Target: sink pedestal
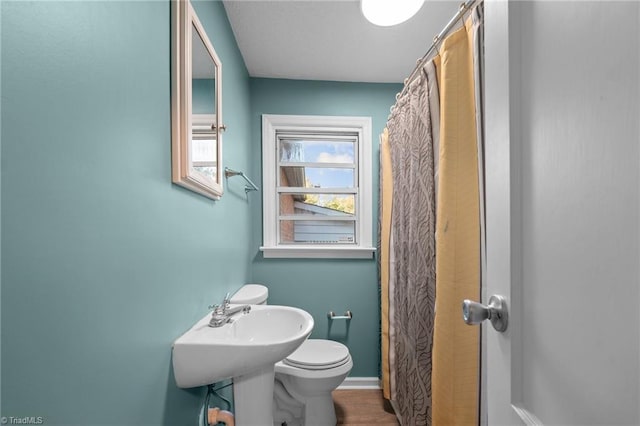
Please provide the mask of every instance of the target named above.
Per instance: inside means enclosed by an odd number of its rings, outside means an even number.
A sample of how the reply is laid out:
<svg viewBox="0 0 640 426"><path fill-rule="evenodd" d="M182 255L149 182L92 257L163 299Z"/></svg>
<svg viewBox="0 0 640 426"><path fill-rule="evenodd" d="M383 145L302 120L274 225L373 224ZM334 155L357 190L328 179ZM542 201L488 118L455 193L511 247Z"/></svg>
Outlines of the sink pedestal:
<svg viewBox="0 0 640 426"><path fill-rule="evenodd" d="M237 426L273 426L273 401L275 370L275 365L271 364L251 373L239 376L233 378L233 389L235 413L236 422Z"/></svg>

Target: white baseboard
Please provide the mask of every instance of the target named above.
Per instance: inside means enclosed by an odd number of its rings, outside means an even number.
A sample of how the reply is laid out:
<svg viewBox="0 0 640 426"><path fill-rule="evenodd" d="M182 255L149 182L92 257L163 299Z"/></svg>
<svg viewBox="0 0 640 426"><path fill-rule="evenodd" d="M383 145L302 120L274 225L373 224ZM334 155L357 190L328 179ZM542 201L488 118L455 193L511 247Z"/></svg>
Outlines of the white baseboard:
<svg viewBox="0 0 640 426"><path fill-rule="evenodd" d="M347 377L343 382L337 389L341 390L366 389L381 389L380 384L380 379L377 377Z"/></svg>

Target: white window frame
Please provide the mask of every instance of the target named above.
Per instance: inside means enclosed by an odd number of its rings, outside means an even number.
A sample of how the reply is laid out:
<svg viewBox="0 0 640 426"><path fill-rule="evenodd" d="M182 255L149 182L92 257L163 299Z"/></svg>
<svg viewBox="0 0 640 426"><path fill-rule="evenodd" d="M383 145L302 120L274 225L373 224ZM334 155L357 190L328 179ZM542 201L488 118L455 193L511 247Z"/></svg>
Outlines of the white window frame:
<svg viewBox="0 0 640 426"><path fill-rule="evenodd" d="M260 248L265 258L349 258L372 259L375 248L372 243L372 223L373 209L372 200L372 122L370 117L277 115L264 114L262 118L263 178L263 244ZM355 244L329 244L317 245L313 244L279 245L277 232L278 214L277 171L277 132L319 133L328 132L353 132L358 134L358 191L356 197L356 232L357 240Z"/></svg>

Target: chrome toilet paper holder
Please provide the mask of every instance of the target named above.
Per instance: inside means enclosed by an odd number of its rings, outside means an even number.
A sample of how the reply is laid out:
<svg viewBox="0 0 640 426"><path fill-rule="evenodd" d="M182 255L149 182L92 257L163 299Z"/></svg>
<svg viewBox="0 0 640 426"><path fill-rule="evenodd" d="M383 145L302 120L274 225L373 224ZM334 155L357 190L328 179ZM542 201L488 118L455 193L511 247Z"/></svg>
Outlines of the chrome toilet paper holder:
<svg viewBox="0 0 640 426"><path fill-rule="evenodd" d="M330 320L343 320L341 319L347 320L351 320L353 316L352 311L348 310L344 313L345 314L340 316L336 315L333 311L329 311L327 315Z"/></svg>

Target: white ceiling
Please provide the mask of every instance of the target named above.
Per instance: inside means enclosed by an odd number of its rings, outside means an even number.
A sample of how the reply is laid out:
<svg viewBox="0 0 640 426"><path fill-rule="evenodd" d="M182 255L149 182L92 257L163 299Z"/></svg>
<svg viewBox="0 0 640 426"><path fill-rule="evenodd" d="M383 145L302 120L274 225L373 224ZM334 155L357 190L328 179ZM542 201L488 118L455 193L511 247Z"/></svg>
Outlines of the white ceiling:
<svg viewBox="0 0 640 426"><path fill-rule="evenodd" d="M392 82L401 83L412 71L418 58L422 57L432 43L433 37L440 32L457 11L461 1L441 0L427 0L418 14L405 23L392 27L379 27L369 23L361 14L359 0L223 0L224 5L239 47L250 75L254 77L364 82Z"/></svg>

